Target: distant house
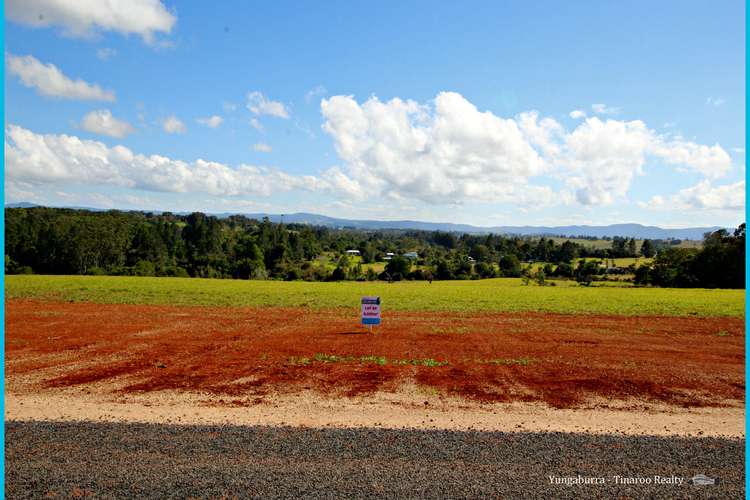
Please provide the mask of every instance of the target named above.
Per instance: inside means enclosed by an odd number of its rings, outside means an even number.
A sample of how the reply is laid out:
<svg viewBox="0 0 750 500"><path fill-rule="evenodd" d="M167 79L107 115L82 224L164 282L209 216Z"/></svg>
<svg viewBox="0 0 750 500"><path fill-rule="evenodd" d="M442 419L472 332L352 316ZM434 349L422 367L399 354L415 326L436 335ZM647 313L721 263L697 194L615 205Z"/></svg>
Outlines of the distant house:
<svg viewBox="0 0 750 500"><path fill-rule="evenodd" d="M417 252L407 252L403 254L403 257L416 260L417 258L418 260L418 256Z"/></svg>
<svg viewBox="0 0 750 500"><path fill-rule="evenodd" d="M384 260L388 261L392 259L395 255L393 252L387 252L383 260Z"/></svg>
<svg viewBox="0 0 750 500"><path fill-rule="evenodd" d="M469 256L468 259L469 262L474 263L475 261L475 259L473 257Z"/></svg>
<svg viewBox="0 0 750 500"><path fill-rule="evenodd" d="M360 255L360 251L355 249L350 249L352 250L346 250L346 254L349 255L354 256L358 256Z"/></svg>

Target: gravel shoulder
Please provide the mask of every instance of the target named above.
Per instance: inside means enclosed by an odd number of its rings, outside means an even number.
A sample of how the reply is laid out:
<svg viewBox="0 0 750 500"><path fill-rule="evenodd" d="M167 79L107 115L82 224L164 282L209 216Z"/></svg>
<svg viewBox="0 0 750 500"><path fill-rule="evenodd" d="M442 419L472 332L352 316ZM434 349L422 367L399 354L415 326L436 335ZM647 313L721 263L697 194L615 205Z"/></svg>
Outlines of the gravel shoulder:
<svg viewBox="0 0 750 500"><path fill-rule="evenodd" d="M577 432L632 435L745 437L745 410L741 406L710 408L684 408L633 401L627 402L595 401L585 407L573 409L556 409L541 403L482 403L421 392L415 387L395 393L381 393L355 398L331 398L312 392L289 395L269 396L257 401L250 398L220 398L213 395L170 392L118 395L89 386L84 392L69 389L18 394L10 391L5 396L5 420L24 420L74 421L198 425L260 425L283 426L411 429L476 430L512 432Z"/></svg>
<svg viewBox="0 0 750 500"><path fill-rule="evenodd" d="M76 497L119 498L364 498L377 497L400 498L739 498L744 497L744 439L593 435L570 433L515 433L437 430L330 429L254 426L203 426L70 422L12 422L6 422L6 494L7 498ZM716 485L699 487L688 482L696 473L719 479ZM588 479L602 484L568 484Z"/></svg>

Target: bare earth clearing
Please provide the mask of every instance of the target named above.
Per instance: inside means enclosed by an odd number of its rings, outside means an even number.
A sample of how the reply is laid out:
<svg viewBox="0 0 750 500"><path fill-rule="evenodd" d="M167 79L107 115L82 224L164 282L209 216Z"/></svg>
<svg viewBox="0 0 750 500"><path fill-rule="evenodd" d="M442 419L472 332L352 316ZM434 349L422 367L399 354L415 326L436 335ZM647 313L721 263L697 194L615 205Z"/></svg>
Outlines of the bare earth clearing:
<svg viewBox="0 0 750 500"><path fill-rule="evenodd" d="M390 312L384 316L385 326L375 335L367 335L357 323L356 311L291 308L239 308L115 305L10 300L6 305L6 419L101 420L188 423L220 423L323 426L367 426L523 431L624 432L634 434L744 435L744 324L740 317L653 317L511 313L434 313Z"/></svg>

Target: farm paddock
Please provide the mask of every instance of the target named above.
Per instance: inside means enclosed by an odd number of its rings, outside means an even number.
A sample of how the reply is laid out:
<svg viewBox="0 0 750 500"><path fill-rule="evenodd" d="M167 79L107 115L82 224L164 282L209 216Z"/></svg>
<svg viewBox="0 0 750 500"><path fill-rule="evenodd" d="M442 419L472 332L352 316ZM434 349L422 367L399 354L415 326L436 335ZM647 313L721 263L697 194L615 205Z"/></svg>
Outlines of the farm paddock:
<svg viewBox="0 0 750 500"><path fill-rule="evenodd" d="M6 379L9 391L19 393L68 389L96 390L115 395L139 395L169 391L207 395L238 406L256 404L271 396L311 391L326 396L354 397L382 392L397 393L402 386L416 386L432 394L484 403L540 402L555 408L575 408L593 401L640 401L684 407L716 407L741 405L744 397L744 325L741 317L697 317L582 315L518 313L385 312L384 325L371 335L359 325L355 312L338 309L205 307L51 302L12 300L6 304Z"/></svg>

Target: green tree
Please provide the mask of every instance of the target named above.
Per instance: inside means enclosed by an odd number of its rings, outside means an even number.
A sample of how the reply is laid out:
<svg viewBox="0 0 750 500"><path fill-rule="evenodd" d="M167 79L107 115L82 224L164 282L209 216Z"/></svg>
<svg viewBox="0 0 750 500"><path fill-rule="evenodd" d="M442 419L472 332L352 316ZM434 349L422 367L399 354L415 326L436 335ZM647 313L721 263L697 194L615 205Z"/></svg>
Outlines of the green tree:
<svg viewBox="0 0 750 500"><path fill-rule="evenodd" d="M473 247L469 255L478 262L482 262L482 263L490 261L490 252L487 246L483 244L478 244Z"/></svg>
<svg viewBox="0 0 750 500"><path fill-rule="evenodd" d="M574 243L568 240L563 242L558 253L558 262L571 263L578 255L578 246Z"/></svg>
<svg viewBox="0 0 750 500"><path fill-rule="evenodd" d="M636 241L633 237L628 241L627 246L627 252L629 257L635 257L637 254L636 245Z"/></svg>
<svg viewBox="0 0 750 500"><path fill-rule="evenodd" d="M517 256L513 254L509 254L502 256L499 262L500 273L505 277L517 277L521 276L521 267L520 262Z"/></svg>
<svg viewBox="0 0 750 500"><path fill-rule="evenodd" d="M496 273L495 269L492 265L485 262L478 262L474 267L476 274L483 278L491 278L495 277Z"/></svg>
<svg viewBox="0 0 750 500"><path fill-rule="evenodd" d="M574 276L574 267L570 264L565 262L561 262L555 270L553 274L557 276L570 278Z"/></svg>
<svg viewBox="0 0 750 500"><path fill-rule="evenodd" d="M545 272L541 269L539 269L533 274L533 278L537 284L537 285L541 286L545 286L546 284L546 276Z"/></svg>
<svg viewBox="0 0 750 500"><path fill-rule="evenodd" d="M138 276L155 276L155 267L153 263L149 261L145 260L139 260L133 267L133 275Z"/></svg>
<svg viewBox="0 0 750 500"><path fill-rule="evenodd" d="M615 236L612 240L610 253L612 257L624 257L627 255L627 251L626 247L628 239L623 237Z"/></svg>
<svg viewBox="0 0 750 500"><path fill-rule="evenodd" d="M581 259L578 263L575 273L575 278L578 283L589 287L595 276L601 273L600 261L588 261Z"/></svg>
<svg viewBox="0 0 750 500"><path fill-rule="evenodd" d="M393 279L399 279L407 276L410 272L412 263L410 259L400 256L394 256L388 263L385 267L385 272L389 274Z"/></svg>
<svg viewBox="0 0 750 500"><path fill-rule="evenodd" d="M647 258L650 258L654 256L656 252L653 242L649 239L644 239L642 243L640 251L643 256Z"/></svg>

